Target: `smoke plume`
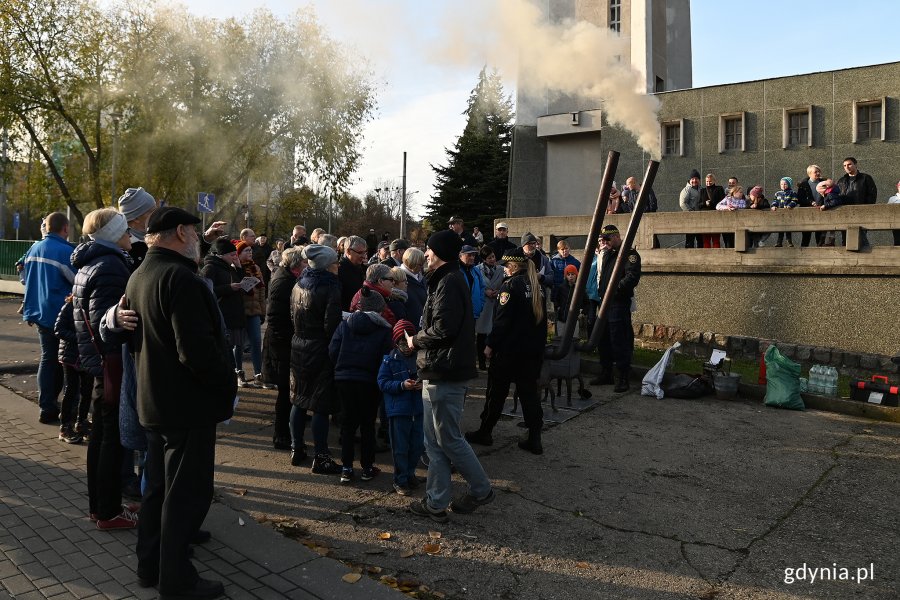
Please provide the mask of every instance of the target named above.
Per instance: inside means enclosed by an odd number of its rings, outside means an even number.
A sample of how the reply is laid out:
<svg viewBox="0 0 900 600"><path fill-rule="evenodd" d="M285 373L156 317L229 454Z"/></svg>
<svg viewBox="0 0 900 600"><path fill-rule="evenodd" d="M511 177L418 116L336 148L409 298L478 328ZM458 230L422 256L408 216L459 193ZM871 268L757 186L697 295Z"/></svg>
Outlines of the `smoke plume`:
<svg viewBox="0 0 900 600"><path fill-rule="evenodd" d="M453 2L445 17L443 42L433 56L434 60L497 66L504 74L520 73L518 85L530 94L543 94L548 90L602 101L605 119L630 131L642 147L654 157L659 157L658 99L644 92L645 85L640 74L624 58L629 56L629 40L608 29L583 20L552 23L542 13L539 7L527 0L495 0L489 3Z"/></svg>

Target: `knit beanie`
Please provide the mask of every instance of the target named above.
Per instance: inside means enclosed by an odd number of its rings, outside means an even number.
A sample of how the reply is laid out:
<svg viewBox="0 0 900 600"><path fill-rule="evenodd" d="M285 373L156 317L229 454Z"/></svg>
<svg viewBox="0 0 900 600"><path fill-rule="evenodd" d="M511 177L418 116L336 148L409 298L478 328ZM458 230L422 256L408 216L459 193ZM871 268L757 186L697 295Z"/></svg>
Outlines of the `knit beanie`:
<svg viewBox="0 0 900 600"><path fill-rule="evenodd" d="M690 174L689 179L695 178L700 179L701 179L701 176L698 170L694 169L693 169Z"/></svg>
<svg viewBox="0 0 900 600"><path fill-rule="evenodd" d="M782 178L781 177L781 181L786 181L788 185L788 187L792 189L793 187L793 180L791 177L787 176Z"/></svg>
<svg viewBox="0 0 900 600"><path fill-rule="evenodd" d="M762 195L763 195L763 188L760 186L755 186L751 189L749 194L758 197Z"/></svg>
<svg viewBox="0 0 900 600"><path fill-rule="evenodd" d="M533 243L537 243L537 239L531 232L527 232L520 237L521 246L525 246L526 244Z"/></svg>
<svg viewBox="0 0 900 600"><path fill-rule="evenodd" d="M404 338L404 334L408 332L411 336L415 334L415 327L409 320L400 319L394 326L392 332L392 341L396 344L400 339Z"/></svg>
<svg viewBox="0 0 900 600"><path fill-rule="evenodd" d="M565 267L564 271L564 275L573 274L577 275L578 271L577 267L574 265L570 264Z"/></svg>
<svg viewBox="0 0 900 600"><path fill-rule="evenodd" d="M119 210L125 217L127 221L131 221L156 208L156 202L154 198L141 187L136 188L128 188L122 196L118 200Z"/></svg>
<svg viewBox="0 0 900 600"><path fill-rule="evenodd" d="M447 229L435 233L430 236L427 241L427 247L431 249L436 256L445 262L451 262L456 261L463 245L460 236L451 230Z"/></svg>
<svg viewBox="0 0 900 600"><path fill-rule="evenodd" d="M89 235L92 240L102 240L113 243L117 242L127 231L127 221L124 215L118 213L100 229Z"/></svg>
<svg viewBox="0 0 900 600"><path fill-rule="evenodd" d="M312 244L305 247L303 251L302 256L307 259L310 267L317 270L323 270L327 268L338 260L338 256L335 250L327 246L316 244Z"/></svg>
<svg viewBox="0 0 900 600"><path fill-rule="evenodd" d="M240 254L245 248L249 247L249 244L242 240L233 241L234 244L237 252Z"/></svg>
<svg viewBox="0 0 900 600"><path fill-rule="evenodd" d="M362 311L380 313L385 308L386 304L382 295L376 291L374 291L364 285L360 290L360 296L358 304L358 308Z"/></svg>
<svg viewBox="0 0 900 600"><path fill-rule="evenodd" d="M221 256L237 251L237 250L233 243L226 236L222 236L214 241L211 246L211 252L216 255Z"/></svg>

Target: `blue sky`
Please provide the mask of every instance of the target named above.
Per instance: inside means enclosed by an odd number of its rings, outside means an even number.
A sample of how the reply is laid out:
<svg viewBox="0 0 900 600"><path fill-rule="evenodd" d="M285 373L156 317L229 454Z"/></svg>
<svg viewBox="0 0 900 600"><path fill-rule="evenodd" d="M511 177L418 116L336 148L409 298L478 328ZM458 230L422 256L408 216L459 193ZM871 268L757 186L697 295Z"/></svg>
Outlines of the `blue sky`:
<svg viewBox="0 0 900 600"><path fill-rule="evenodd" d="M408 191L419 191L413 198L413 210L418 213L433 191L433 175L428 163L444 163L444 148L452 146L464 125L463 111L481 65L428 59L447 21L447 10L464 18L468 11L479 11L489 0L319 0L306 2L283 0L182 0L194 13L221 17L245 15L260 4L283 16L300 6L312 4L332 37L353 47L369 60L379 82L377 118L368 126L363 143L364 161L351 190L360 195L375 187L375 181L401 178L403 151L408 152ZM900 60L900 1L877 0L855 3L830 0L767 0L735 1L691 0L693 75L694 87L867 65ZM515 74L505 73L509 93L514 96Z"/></svg>

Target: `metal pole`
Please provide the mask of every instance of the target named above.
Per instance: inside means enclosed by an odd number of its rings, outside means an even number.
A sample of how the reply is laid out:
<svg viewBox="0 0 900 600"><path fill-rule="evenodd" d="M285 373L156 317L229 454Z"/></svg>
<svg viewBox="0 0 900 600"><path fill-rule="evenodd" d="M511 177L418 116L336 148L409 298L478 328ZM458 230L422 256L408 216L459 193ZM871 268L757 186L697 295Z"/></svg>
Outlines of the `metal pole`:
<svg viewBox="0 0 900 600"><path fill-rule="evenodd" d="M247 191L247 200L246 205L247 209L245 217L246 222L246 226L249 230L251 227L251 184L252 178L248 176Z"/></svg>
<svg viewBox="0 0 900 600"><path fill-rule="evenodd" d="M0 140L0 239L5 238L5 219L7 200L7 176L8 154L8 132L4 126L2 133L2 140Z"/></svg>
<svg viewBox="0 0 900 600"><path fill-rule="evenodd" d="M407 152L403 151L403 164L402 187L401 205L400 226L400 238L405 239L406 237L406 228L407 192Z"/></svg>
<svg viewBox="0 0 900 600"><path fill-rule="evenodd" d="M112 204L115 205L117 199L116 188L117 157L118 153L118 135L119 123L122 116L121 113L113 113L109 116L113 117L114 131L111 176L111 194Z"/></svg>
<svg viewBox="0 0 900 600"><path fill-rule="evenodd" d="M577 309L572 308L580 306L585 295L589 268L595 252L599 235L609 201L609 197L616 171L620 154L610 150L602 179L582 261L582 267L578 273L570 305L570 315L577 315ZM545 358L551 360L557 360L567 355L571 347L575 327L570 325L565 328L559 347L548 347Z"/></svg>
<svg viewBox="0 0 900 600"><path fill-rule="evenodd" d="M648 165L646 173L627 229L622 241L608 286L604 293L592 333L588 342L578 349L584 350L595 347L599 342L605 323L606 314L612 297L610 290L616 289L622 274L626 255L631 248L647 203L650 191L659 167L659 161L651 160ZM598 260L598 274L602 266L602 260Z"/></svg>

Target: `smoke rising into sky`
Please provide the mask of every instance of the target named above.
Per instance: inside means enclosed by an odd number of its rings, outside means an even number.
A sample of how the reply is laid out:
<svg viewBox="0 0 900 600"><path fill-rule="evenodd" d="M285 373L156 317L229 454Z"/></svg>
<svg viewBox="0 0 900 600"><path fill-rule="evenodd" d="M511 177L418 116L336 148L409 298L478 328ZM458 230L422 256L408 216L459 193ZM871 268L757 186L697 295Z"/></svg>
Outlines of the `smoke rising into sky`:
<svg viewBox="0 0 900 600"><path fill-rule="evenodd" d="M517 85L530 94L540 94L549 89L554 92L600 101L607 121L630 130L641 146L656 158L659 154L658 99L641 91L644 87L641 75L623 58L629 56L629 41L610 30L585 21L549 22L535 4L526 0L495 0L491 3L470 6L471 10L462 10L458 4L448 7L444 20L444 33L441 42L431 54L432 60L494 65L508 78L518 73Z"/></svg>

